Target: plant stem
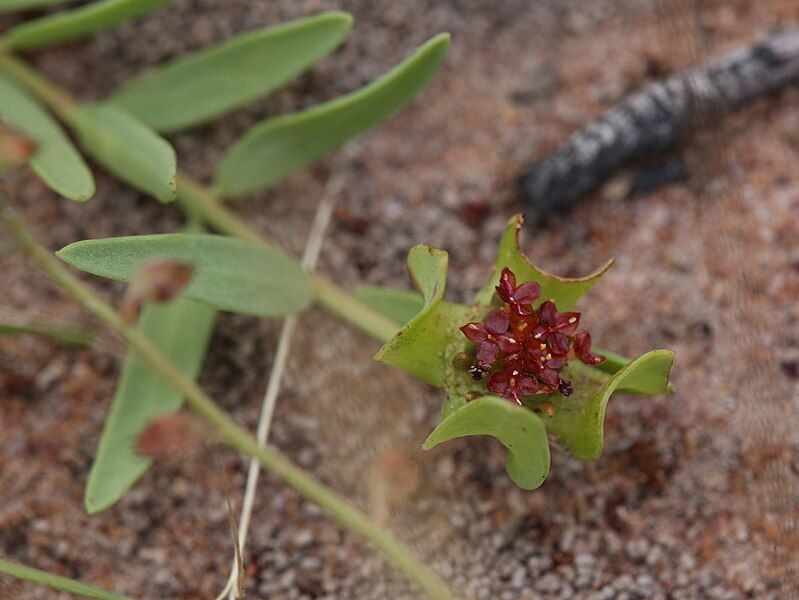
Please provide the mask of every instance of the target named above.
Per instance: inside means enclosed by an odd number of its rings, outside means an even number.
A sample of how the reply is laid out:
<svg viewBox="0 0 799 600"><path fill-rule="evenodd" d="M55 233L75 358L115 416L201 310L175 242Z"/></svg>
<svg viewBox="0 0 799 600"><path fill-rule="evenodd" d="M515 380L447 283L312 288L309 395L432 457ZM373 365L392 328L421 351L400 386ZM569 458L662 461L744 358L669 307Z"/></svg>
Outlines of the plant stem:
<svg viewBox="0 0 799 600"><path fill-rule="evenodd" d="M0 218L17 238L35 263L62 289L103 321L126 341L139 358L185 398L187 404L212 427L225 444L259 461L263 467L275 473L306 498L316 503L350 529L367 539L412 580L433 598L440 599L452 598L444 582L389 533L371 521L369 517L275 450L260 446L255 438L238 425L207 396L192 379L188 377L140 330L125 323L113 308L86 285L70 274L60 262L38 242L0 197Z"/></svg>
<svg viewBox="0 0 799 600"><path fill-rule="evenodd" d="M0 69L27 88L46 104L63 120L69 123L72 115L77 106L77 102L64 90L41 75L27 64L10 53L0 40Z"/></svg>
<svg viewBox="0 0 799 600"><path fill-rule="evenodd" d="M332 312L370 335L383 342L391 340L397 332L397 325L391 320L379 313L328 280L316 274L311 274L312 289L317 302ZM270 247L275 247L275 244L251 228L226 208L213 194L210 190L181 173L177 177L178 200L189 213L201 215L206 222L218 231Z"/></svg>
<svg viewBox="0 0 799 600"><path fill-rule="evenodd" d="M218 231L272 247L278 246L257 232L227 209L208 188L179 171L177 175L178 198L185 211L191 216L201 218ZM313 275L313 292L318 303L358 328L382 342L390 341L397 332L397 324L324 278ZM72 116L77 105L76 101L65 91L49 81L23 61L16 57L0 44L0 71L4 72L23 85L49 107L68 125L72 125Z"/></svg>
<svg viewBox="0 0 799 600"><path fill-rule="evenodd" d="M121 595L72 579L10 561L0 559L0 572L11 576L83 597L99 600L132 600L131 598Z"/></svg>

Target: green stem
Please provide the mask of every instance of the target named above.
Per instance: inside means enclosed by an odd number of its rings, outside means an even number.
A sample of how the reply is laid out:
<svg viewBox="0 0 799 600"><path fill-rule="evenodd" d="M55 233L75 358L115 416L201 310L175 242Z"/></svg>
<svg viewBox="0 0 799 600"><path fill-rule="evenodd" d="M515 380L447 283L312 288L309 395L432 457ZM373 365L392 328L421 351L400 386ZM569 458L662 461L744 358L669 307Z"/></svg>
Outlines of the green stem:
<svg viewBox="0 0 799 600"><path fill-rule="evenodd" d="M260 446L254 437L238 425L207 396L192 379L188 377L140 330L125 323L112 307L86 285L70 274L62 264L38 242L0 197L0 218L17 238L36 264L62 289L103 321L127 342L140 359L185 398L187 404L216 431L222 441L232 448L258 460L264 468L278 475L288 484L308 499L316 503L350 529L368 540L433 598L448 600L451 596L444 582L430 569L418 560L397 539L374 523L362 512L275 450Z"/></svg>
<svg viewBox="0 0 799 600"><path fill-rule="evenodd" d="M132 600L131 598L121 595L65 577L56 575L51 573L0 558L0 572L21 579L86 598L101 600Z"/></svg>
<svg viewBox="0 0 799 600"><path fill-rule="evenodd" d="M392 339L398 330L394 322L319 275L311 274L313 292L318 303L380 341L386 342ZM250 241L272 247L276 245L258 233L228 210L213 194L210 190L186 176L180 173L177 179L178 199L188 213L201 215L206 222L217 230Z"/></svg>
<svg viewBox="0 0 799 600"><path fill-rule="evenodd" d="M76 327L64 326L56 324L40 323L35 323L17 324L0 322L0 337L7 335L30 334L46 337L66 345L75 346L86 346L92 343L93 337L92 333L88 330Z"/></svg>
<svg viewBox="0 0 799 600"><path fill-rule="evenodd" d="M48 80L24 62L13 55L0 43L0 69L8 75L26 87L32 92L65 122L70 123L74 112L77 107L77 103L67 92Z"/></svg>
<svg viewBox="0 0 799 600"><path fill-rule="evenodd" d="M277 245L255 231L225 207L211 191L182 172L178 172L177 177L179 200L185 211L195 217L200 217L218 231L272 247ZM383 343L391 340L398 330L395 323L322 277L313 275L313 288L318 303ZM0 71L4 72L23 85L49 107L68 125L72 125L73 116L77 103L67 92L50 82L23 61L16 57L0 44Z"/></svg>

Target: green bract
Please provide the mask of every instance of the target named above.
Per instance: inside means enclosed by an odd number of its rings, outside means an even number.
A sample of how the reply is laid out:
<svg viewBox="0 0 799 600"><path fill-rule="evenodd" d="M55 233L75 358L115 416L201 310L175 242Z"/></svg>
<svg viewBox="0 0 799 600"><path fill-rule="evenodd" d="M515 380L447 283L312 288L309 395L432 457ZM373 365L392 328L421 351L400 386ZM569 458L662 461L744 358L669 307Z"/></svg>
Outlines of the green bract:
<svg viewBox="0 0 799 600"><path fill-rule="evenodd" d="M537 414L523 407L512 404L497 396L487 395L467 403L461 408L442 420L439 426L432 432L424 443L423 448L427 450L443 442L460 437L474 435L490 435L495 437L508 449L507 472L515 483L524 489L535 489L543 483L549 471L550 455L545 427Z"/></svg>
<svg viewBox="0 0 799 600"><path fill-rule="evenodd" d="M377 354L375 358L405 371L424 382L443 387L446 395L441 414L442 421L424 443L425 449L455 438L471 435L492 435L509 449L507 470L514 483L525 489L533 489L543 484L549 469L548 435L553 437L575 458L587 460L599 458L603 446L605 409L612 393L617 390L643 395L656 395L668 390L668 377L674 354L668 350L656 350L631 361L606 351L596 351L607 358L603 365L592 368L574 360L562 369L573 382L574 392L570 397L559 394L540 394L528 397L524 406L518 406L488 391L483 380L474 381L458 358L472 351L473 345L459 330L466 322L479 321L499 304L494 289L504 267L511 269L521 282L535 281L543 291L535 306L552 299L561 310L570 309L611 265L611 260L584 278L563 278L545 272L531 263L519 248L518 239L522 218L518 215L510 220L502 239L492 277L470 306L443 301L447 261L447 253L424 246L411 248L408 259L410 273L424 300L421 308ZM360 294L364 301L393 318L407 314L419 297L404 292L370 288Z"/></svg>
<svg viewBox="0 0 799 600"><path fill-rule="evenodd" d="M442 385L444 374L444 352L448 342L450 325L465 314L466 307L442 301L445 287L448 256L446 252L423 245L417 245L410 250L408 257L408 267L414 283L423 295L424 303L420 312L404 326L400 332L377 353L376 359L403 370L424 382L434 385Z"/></svg>
<svg viewBox="0 0 799 600"><path fill-rule="evenodd" d="M498 254L490 280L478 294L475 301L480 304L490 304L495 297L495 287L499 280L502 269L506 267L515 273L519 281L535 281L541 285L541 301L549 299L554 300L560 310L571 310L579 298L589 290L610 267L614 261L610 259L592 273L582 278L564 278L548 273L532 264L519 247L519 235L523 221L522 215L515 215L509 222L500 243Z"/></svg>
<svg viewBox="0 0 799 600"><path fill-rule="evenodd" d="M642 395L657 395L667 390L669 372L673 363L674 352L667 350L656 350L647 353L634 360L611 376L576 362L569 364L566 368L574 385L575 393L568 397L558 394L546 394L536 398L530 407L535 408L548 401L552 405L551 416L545 410L541 415L548 432L556 438L573 457L584 460L593 460L600 457L603 449L605 411L610 397L614 391L621 391Z"/></svg>

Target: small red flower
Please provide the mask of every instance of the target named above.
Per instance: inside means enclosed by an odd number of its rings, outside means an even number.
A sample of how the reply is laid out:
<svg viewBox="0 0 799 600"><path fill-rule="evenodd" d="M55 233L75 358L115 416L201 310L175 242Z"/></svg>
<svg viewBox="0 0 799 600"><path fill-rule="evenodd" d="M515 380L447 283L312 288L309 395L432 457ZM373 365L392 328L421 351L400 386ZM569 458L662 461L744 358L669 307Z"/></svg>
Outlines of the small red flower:
<svg viewBox="0 0 799 600"><path fill-rule="evenodd" d="M510 327L510 320L507 313L499 309L491 312L486 316L483 323L470 323L460 328L468 339L477 345L477 359L478 367L484 371L488 371L498 359L501 352L512 354L521 350L521 344L509 333Z"/></svg>
<svg viewBox="0 0 799 600"><path fill-rule="evenodd" d="M521 405L524 397L540 393L559 393L567 397L573 393L572 383L561 377L560 372L570 358L575 356L587 365L599 365L605 360L590 353L591 339L587 331L577 331L581 316L579 312L559 312L553 300L544 301L537 310L533 308L533 302L540 296L541 288L536 282L528 282L516 287L516 276L506 267L502 272L496 291L506 306L490 312L481 323L470 323L460 328L465 336L476 344L476 364L468 368L475 380L481 380L485 373L491 371L487 384L487 389Z"/></svg>
<svg viewBox="0 0 799 600"><path fill-rule="evenodd" d="M578 331L574 337L574 351L576 356L585 364L594 366L603 363L606 358L591 354L590 350L591 346L591 336L589 332L585 331Z"/></svg>
<svg viewBox="0 0 799 600"><path fill-rule="evenodd" d="M558 370L567 364L568 358L568 354L556 354L547 344L531 338L526 346L523 356L523 363L527 371L533 373L547 389L545 391L553 392L559 389L561 380Z"/></svg>
<svg viewBox="0 0 799 600"><path fill-rule="evenodd" d="M539 390L540 386L537 379L532 375L524 372L523 368L519 361L515 361L511 360L506 362L502 370L494 372L488 379L487 386L489 390L521 405L523 397L536 394Z"/></svg>
<svg viewBox="0 0 799 600"><path fill-rule="evenodd" d="M537 282L527 282L517 287L514 273L505 267L502 271L499 282L495 289L502 300L510 306L511 311L521 316L532 315L532 303L540 296L541 288Z"/></svg>
<svg viewBox="0 0 799 600"><path fill-rule="evenodd" d="M558 312L554 302L548 300L541 304L539 311L539 323L532 334L534 339L547 343L552 350L559 354L568 354L570 338L578 328L581 314L577 312Z"/></svg>

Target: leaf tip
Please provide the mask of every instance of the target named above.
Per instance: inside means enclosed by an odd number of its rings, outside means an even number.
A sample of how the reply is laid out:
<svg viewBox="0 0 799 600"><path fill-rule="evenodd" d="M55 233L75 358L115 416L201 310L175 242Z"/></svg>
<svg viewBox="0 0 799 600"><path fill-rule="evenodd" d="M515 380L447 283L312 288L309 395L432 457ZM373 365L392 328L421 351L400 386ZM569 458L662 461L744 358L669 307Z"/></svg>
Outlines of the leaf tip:
<svg viewBox="0 0 799 600"><path fill-rule="evenodd" d="M93 464L92 471L91 469L84 493L83 505L88 515L94 515L104 511L115 503L117 499L105 497L99 484L100 483L96 478L96 471Z"/></svg>
<svg viewBox="0 0 799 600"><path fill-rule="evenodd" d="M70 244L58 250L54 253L56 257L65 262L69 262L67 258L69 254L69 249L74 244Z"/></svg>
<svg viewBox="0 0 799 600"><path fill-rule="evenodd" d="M430 43L431 47L433 45L440 47L446 51L449 47L451 43L451 34L448 32L442 32L431 38Z"/></svg>
<svg viewBox="0 0 799 600"><path fill-rule="evenodd" d="M328 11L320 15L320 19L324 19L342 26L344 33L346 33L350 31L354 22L354 18L353 15L345 11Z"/></svg>
<svg viewBox="0 0 799 600"><path fill-rule="evenodd" d="M430 450L440 442L432 438L435 432L431 432L425 440L422 445L422 449L426 451Z"/></svg>

